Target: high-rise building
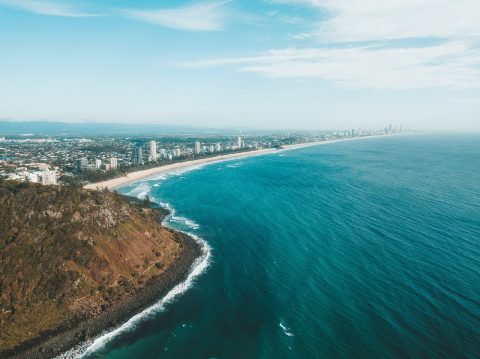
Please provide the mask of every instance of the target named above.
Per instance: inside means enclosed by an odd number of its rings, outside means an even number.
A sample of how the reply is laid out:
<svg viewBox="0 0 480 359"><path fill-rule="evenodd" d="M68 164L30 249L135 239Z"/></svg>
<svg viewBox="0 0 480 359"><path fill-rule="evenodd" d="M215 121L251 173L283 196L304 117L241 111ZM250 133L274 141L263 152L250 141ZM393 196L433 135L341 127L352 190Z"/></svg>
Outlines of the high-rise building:
<svg viewBox="0 0 480 359"><path fill-rule="evenodd" d="M221 152L221 145L220 143L216 143L215 147L215 151L217 152Z"/></svg>
<svg viewBox="0 0 480 359"><path fill-rule="evenodd" d="M100 169L102 164L102 161L99 159L95 159L95 167L96 169Z"/></svg>
<svg viewBox="0 0 480 359"><path fill-rule="evenodd" d="M88 162L87 158L84 157L77 160L77 170L81 172L82 171L86 170L88 166Z"/></svg>
<svg viewBox="0 0 480 359"><path fill-rule="evenodd" d="M132 158L132 163L138 165L143 165L143 155L142 146L140 145L136 145L133 147Z"/></svg>
<svg viewBox="0 0 480 359"><path fill-rule="evenodd" d="M243 144L241 136L238 136L237 139L237 148L239 149L243 148Z"/></svg>
<svg viewBox="0 0 480 359"><path fill-rule="evenodd" d="M196 141L195 143L194 152L196 155L200 154L201 151L200 142Z"/></svg>
<svg viewBox="0 0 480 359"><path fill-rule="evenodd" d="M153 141L153 140L149 142L149 160L150 162L158 160L157 159L157 146L156 141Z"/></svg>
<svg viewBox="0 0 480 359"><path fill-rule="evenodd" d="M117 169L118 163L118 161L116 157L112 157L110 160L110 168L113 170Z"/></svg>
<svg viewBox="0 0 480 359"><path fill-rule="evenodd" d="M56 185L57 183L57 174L54 172L48 170L44 170L41 175L43 185Z"/></svg>

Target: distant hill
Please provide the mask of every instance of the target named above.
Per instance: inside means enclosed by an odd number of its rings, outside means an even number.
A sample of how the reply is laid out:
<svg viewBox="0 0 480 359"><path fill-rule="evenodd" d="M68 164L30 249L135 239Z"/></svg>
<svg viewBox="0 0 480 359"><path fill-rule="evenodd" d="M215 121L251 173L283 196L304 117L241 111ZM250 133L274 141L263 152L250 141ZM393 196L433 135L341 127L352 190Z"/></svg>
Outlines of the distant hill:
<svg viewBox="0 0 480 359"><path fill-rule="evenodd" d="M40 121L0 121L0 136L17 136L24 135L47 136L139 136L157 134L163 134L190 133L199 132L199 130L193 127L184 127L172 125L138 124L123 124L93 123L71 123Z"/></svg>
<svg viewBox="0 0 480 359"><path fill-rule="evenodd" d="M149 294L155 300L186 274L191 263L198 254L197 250L188 247L194 241L187 241L183 235L163 227L157 222L162 213L150 208L143 208L142 203L133 205L119 195L105 191L90 191L79 188L44 186L0 180L0 358L4 349L10 349L21 344L26 348L33 347L28 345L29 340L41 345L44 338L70 328L76 328L78 322L99 317L123 304L123 314L117 310L100 324L91 323L83 328L83 332L73 332L57 341L57 347L47 349L60 351L66 343L72 344L128 316L132 309L141 309L137 299L128 302L127 298L134 298L144 290L145 284L160 280L160 289ZM180 269L175 267L186 257ZM53 351L44 354L47 358Z"/></svg>
<svg viewBox="0 0 480 359"><path fill-rule="evenodd" d="M241 133L263 133L266 131L250 128L211 128L205 127L183 126L164 124L120 123L89 123L83 122L73 123L61 122L39 121L6 121L0 119L0 137L5 136L20 136L24 135L45 136L69 136L73 137L84 136L90 137L121 136L143 136L178 135L194 135L203 134L228 135ZM277 131L269 130L268 133L284 133L278 129Z"/></svg>

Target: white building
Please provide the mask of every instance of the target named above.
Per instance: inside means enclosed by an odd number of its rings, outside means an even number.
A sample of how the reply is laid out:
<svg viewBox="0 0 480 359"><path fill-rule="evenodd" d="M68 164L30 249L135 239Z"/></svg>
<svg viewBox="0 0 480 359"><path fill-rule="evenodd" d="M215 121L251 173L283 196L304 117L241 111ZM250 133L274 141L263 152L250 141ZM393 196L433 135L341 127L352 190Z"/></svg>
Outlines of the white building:
<svg viewBox="0 0 480 359"><path fill-rule="evenodd" d="M221 152L221 147L220 143L216 143L215 147L215 151L217 152Z"/></svg>
<svg viewBox="0 0 480 359"><path fill-rule="evenodd" d="M237 138L237 148L239 149L243 148L243 142L241 137L239 135Z"/></svg>
<svg viewBox="0 0 480 359"><path fill-rule="evenodd" d="M158 160L157 159L157 146L156 141L150 141L149 144L149 160L150 162Z"/></svg>
<svg viewBox="0 0 480 359"><path fill-rule="evenodd" d="M34 183L38 183L39 181L39 174L36 172L28 172L27 174L26 172L25 179L28 180L30 182Z"/></svg>
<svg viewBox="0 0 480 359"><path fill-rule="evenodd" d="M112 157L110 160L110 169L115 170L113 169L117 169L118 165L118 161L116 157Z"/></svg>
<svg viewBox="0 0 480 359"><path fill-rule="evenodd" d="M99 159L95 159L95 167L96 169L100 169L102 164L102 161Z"/></svg>
<svg viewBox="0 0 480 359"><path fill-rule="evenodd" d="M195 143L194 152L196 155L200 154L201 150L201 147L200 142L196 141Z"/></svg>
<svg viewBox="0 0 480 359"><path fill-rule="evenodd" d="M45 185L56 185L58 182L58 177L56 172L55 172L47 170L43 171L41 175L42 179L42 184Z"/></svg>

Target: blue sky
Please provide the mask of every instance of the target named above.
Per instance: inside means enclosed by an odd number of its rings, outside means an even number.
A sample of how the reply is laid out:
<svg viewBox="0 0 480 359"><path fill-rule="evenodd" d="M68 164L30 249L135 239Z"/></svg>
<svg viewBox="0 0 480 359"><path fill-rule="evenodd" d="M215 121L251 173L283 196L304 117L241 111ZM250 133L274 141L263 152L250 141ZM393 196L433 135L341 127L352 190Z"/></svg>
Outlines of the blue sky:
<svg viewBox="0 0 480 359"><path fill-rule="evenodd" d="M174 1L148 1L0 0L0 118L16 120L44 120L110 122L159 123L199 126L320 129L360 127L375 128L392 122L419 129L460 130L480 130L480 2L475 0L342 0Z"/></svg>

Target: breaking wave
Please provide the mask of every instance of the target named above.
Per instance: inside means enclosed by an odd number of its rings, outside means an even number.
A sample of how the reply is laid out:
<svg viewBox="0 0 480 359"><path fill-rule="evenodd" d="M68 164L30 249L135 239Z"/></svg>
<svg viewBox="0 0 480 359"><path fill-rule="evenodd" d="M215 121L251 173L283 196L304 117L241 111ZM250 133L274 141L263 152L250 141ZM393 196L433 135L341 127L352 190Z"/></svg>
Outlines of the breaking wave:
<svg viewBox="0 0 480 359"><path fill-rule="evenodd" d="M130 318L129 320L112 330L101 334L95 338L76 346L64 353L56 357L56 359L71 359L78 358L92 354L101 349L109 342L116 337L120 335L131 331L144 321L154 318L156 314L160 313L166 309L166 305L173 302L176 298L188 290L194 283L196 278L206 270L209 265L211 257L211 248L205 240L192 233L174 228L176 230L187 234L200 245L202 253L200 257L195 260L187 277L184 281L178 284L156 303ZM192 229L197 229L200 227L195 222L184 217L179 217L175 216L175 209L167 202L160 202L159 204L170 211L170 215L163 221L164 225L169 226L169 223L182 224ZM139 198L142 193L144 197L149 191L145 191L145 183L142 183L137 187L126 194L130 195L135 194ZM141 188L141 192L137 191Z"/></svg>

